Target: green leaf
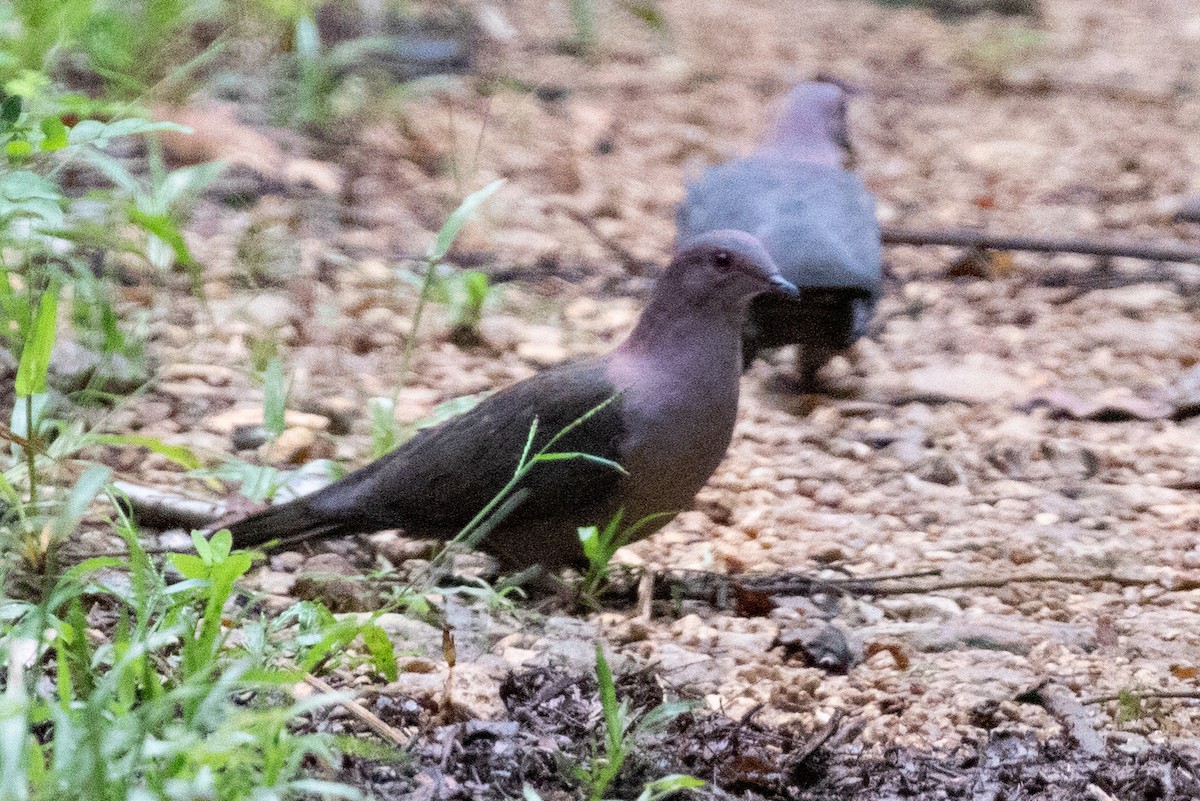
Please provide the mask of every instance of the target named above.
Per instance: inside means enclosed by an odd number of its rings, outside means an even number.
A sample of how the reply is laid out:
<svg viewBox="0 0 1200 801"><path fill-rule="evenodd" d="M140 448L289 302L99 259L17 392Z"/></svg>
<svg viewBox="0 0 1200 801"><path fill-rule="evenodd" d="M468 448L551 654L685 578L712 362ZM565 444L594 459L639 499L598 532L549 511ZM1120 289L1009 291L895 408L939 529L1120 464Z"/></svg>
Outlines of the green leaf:
<svg viewBox="0 0 1200 801"><path fill-rule="evenodd" d="M214 563L220 563L224 561L229 557L232 547L232 536L229 530L223 528L213 534L209 540L209 543L212 549Z"/></svg>
<svg viewBox="0 0 1200 801"><path fill-rule="evenodd" d="M674 720L678 717L694 710L698 704L688 701L675 701L663 703L646 713L637 723L637 732L642 733L660 733Z"/></svg>
<svg viewBox="0 0 1200 801"><path fill-rule="evenodd" d="M625 10L642 22L649 28L657 32L666 32L667 22L664 14L658 6L657 2L647 1L628 0L622 3Z"/></svg>
<svg viewBox="0 0 1200 801"><path fill-rule="evenodd" d="M203 467L203 463L189 447L181 445L171 445L163 442L159 439L152 437L136 435L95 435L94 439L100 444L113 445L119 446L124 445L147 448L152 452L164 457L188 470L195 470Z"/></svg>
<svg viewBox="0 0 1200 801"><path fill-rule="evenodd" d="M14 95L6 98L0 106L0 122L6 126L10 126L16 123L20 119L22 104L22 97Z"/></svg>
<svg viewBox="0 0 1200 801"><path fill-rule="evenodd" d="M298 779L288 783L288 789L305 797L340 798L349 801L361 801L367 797L358 789L342 783L315 779ZM292 792L287 793L291 796Z"/></svg>
<svg viewBox="0 0 1200 801"><path fill-rule="evenodd" d="M120 161L100 150L88 149L84 154L87 162L101 172L117 187L130 195L137 196L145 191L137 178Z"/></svg>
<svg viewBox="0 0 1200 801"><path fill-rule="evenodd" d="M249 552L241 551L237 551L226 556L222 564L224 573L228 575L230 581L234 581L240 578L249 571L253 564L253 560Z"/></svg>
<svg viewBox="0 0 1200 801"><path fill-rule="evenodd" d="M55 151L66 147L68 143L68 130L64 123L57 117L50 116L42 119L40 127L45 139L39 144L42 151Z"/></svg>
<svg viewBox="0 0 1200 801"><path fill-rule="evenodd" d="M206 565L211 566L214 562L214 554L213 547L200 531L193 531L191 537L196 552Z"/></svg>
<svg viewBox="0 0 1200 801"><path fill-rule="evenodd" d="M595 646L596 656L595 668L606 731L607 747L610 758L621 751L624 728L620 713L620 709L616 696L615 683L608 663L604 655L601 644L597 642Z"/></svg>
<svg viewBox="0 0 1200 801"><path fill-rule="evenodd" d="M264 428L272 438L276 438L284 431L286 424L286 406L288 390L282 362L277 356L269 361L264 372L263 380L264 394Z"/></svg>
<svg viewBox="0 0 1200 801"><path fill-rule="evenodd" d="M479 190L467 196L460 205L448 218L439 231L435 240L431 245L426 254L428 260L432 262L439 261L445 257L461 230L480 205L505 184L505 179L498 179Z"/></svg>
<svg viewBox="0 0 1200 801"><path fill-rule="evenodd" d="M602 549L600 543L598 526L594 526L581 527L577 529L577 533L586 558L590 564L595 564L602 559Z"/></svg>
<svg viewBox="0 0 1200 801"><path fill-rule="evenodd" d="M1118 706L1116 719L1117 723L1126 723L1138 720L1143 716L1141 698L1135 693L1127 689L1121 689L1118 694Z"/></svg>
<svg viewBox="0 0 1200 801"><path fill-rule="evenodd" d="M173 219L168 214L150 214L133 207L129 211L130 220L144 230L160 239L170 247L179 263L188 266L194 265L194 261L180 230Z"/></svg>
<svg viewBox="0 0 1200 801"><path fill-rule="evenodd" d="M210 570L207 564L197 555L172 553L167 555L172 564L181 575L188 579L197 580L207 580Z"/></svg>
<svg viewBox="0 0 1200 801"><path fill-rule="evenodd" d="M226 166L223 162L213 161L173 170L166 176L161 185L156 188L154 192L156 202L164 204L164 210L182 201L200 194L217 179Z"/></svg>
<svg viewBox="0 0 1200 801"><path fill-rule="evenodd" d="M554 452L550 453L541 453L534 457L534 462L546 462L579 459L591 462L615 470L624 475L628 475L628 471L616 461L591 454L580 452Z"/></svg>
<svg viewBox="0 0 1200 801"><path fill-rule="evenodd" d="M372 454L374 458L380 458L393 450L397 444L397 434L394 413L395 404L391 398L381 396L369 398L368 405L371 421Z"/></svg>
<svg viewBox="0 0 1200 801"><path fill-rule="evenodd" d="M695 789L705 786L706 782L693 776L678 774L670 774L646 784L642 792L638 797L637 801L657 801L673 793L688 789Z"/></svg>
<svg viewBox="0 0 1200 801"><path fill-rule="evenodd" d="M448 419L455 417L468 411L476 406L493 392L489 391L469 395L459 396L443 402L436 405L429 415L418 420L413 424L413 428L420 429L437 425Z"/></svg>
<svg viewBox="0 0 1200 801"><path fill-rule="evenodd" d="M43 293L35 321L28 340L24 343L15 383L15 391L18 397L24 397L45 393L47 389L47 377L56 331L57 300L58 286L53 284Z"/></svg>
<svg viewBox="0 0 1200 801"><path fill-rule="evenodd" d="M49 404L49 393L40 393L32 395L30 403L22 402L14 403L10 423L10 428L16 436L28 438L32 433L40 431L44 413ZM32 406L32 420L29 419L30 406Z"/></svg>
<svg viewBox="0 0 1200 801"><path fill-rule="evenodd" d="M99 465L92 465L82 474L65 503L55 518L53 531L54 537L62 539L71 534L78 526L91 503L109 481L112 472L109 468Z"/></svg>
<svg viewBox="0 0 1200 801"><path fill-rule="evenodd" d="M9 142L5 145L5 151L7 156L13 159L18 160L26 158L32 154L33 150L33 146L28 140L22 139L16 139Z"/></svg>
<svg viewBox="0 0 1200 801"><path fill-rule="evenodd" d="M570 14L575 30L575 40L580 49L587 50L594 46L596 39L596 17L595 0L570 0Z"/></svg>
<svg viewBox="0 0 1200 801"><path fill-rule="evenodd" d="M191 134L191 129L173 122L155 122L143 119L127 119L111 123L105 123L95 120L83 120L71 129L68 136L70 145L77 145L90 143L100 147L106 146L111 139L125 136L148 133L156 131L174 131Z"/></svg>
<svg viewBox="0 0 1200 801"><path fill-rule="evenodd" d="M50 181L28 170L14 170L0 176L0 197L13 202L34 199L50 200L56 203L62 199L62 194L56 185Z"/></svg>
<svg viewBox="0 0 1200 801"><path fill-rule="evenodd" d="M363 625L361 636L372 657L376 670L389 681L396 681L398 677L398 665L395 654L394 647L387 634L382 628L374 624Z"/></svg>

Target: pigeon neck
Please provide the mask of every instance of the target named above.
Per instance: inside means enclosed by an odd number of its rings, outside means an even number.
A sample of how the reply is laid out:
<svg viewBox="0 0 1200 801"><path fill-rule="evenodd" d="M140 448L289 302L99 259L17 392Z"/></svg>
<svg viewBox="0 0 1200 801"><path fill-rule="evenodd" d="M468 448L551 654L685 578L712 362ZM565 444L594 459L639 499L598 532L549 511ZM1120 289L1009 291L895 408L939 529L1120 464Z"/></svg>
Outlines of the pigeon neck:
<svg viewBox="0 0 1200 801"><path fill-rule="evenodd" d="M785 114L776 124L762 143L758 151L760 155L788 157L796 160L840 167L843 157L842 149L832 136L821 118L814 118L811 114L790 116Z"/></svg>
<svg viewBox="0 0 1200 801"><path fill-rule="evenodd" d="M758 156L784 158L796 161L833 166L841 166L843 158L841 150L835 143L815 137L797 137L788 132L785 136L774 136L762 144L758 151Z"/></svg>
<svg viewBox="0 0 1200 801"><path fill-rule="evenodd" d="M689 303L689 297L677 295L671 285L660 283L658 290L628 338L617 348L621 354L641 360L662 361L665 370L672 364L689 365L704 364L706 372L728 367L741 374L740 322L744 315L744 309L734 309L714 303Z"/></svg>

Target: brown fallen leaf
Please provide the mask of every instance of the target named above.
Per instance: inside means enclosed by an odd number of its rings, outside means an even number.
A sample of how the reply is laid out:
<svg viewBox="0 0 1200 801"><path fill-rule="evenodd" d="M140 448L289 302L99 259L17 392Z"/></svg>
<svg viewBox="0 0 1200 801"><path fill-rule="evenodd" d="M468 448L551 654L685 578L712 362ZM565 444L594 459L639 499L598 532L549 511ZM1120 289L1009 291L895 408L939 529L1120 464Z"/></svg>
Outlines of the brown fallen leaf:
<svg viewBox="0 0 1200 801"><path fill-rule="evenodd" d="M1170 672L1175 678L1183 680L1194 680L1200 677L1200 667L1192 666L1188 666L1177 664L1173 664L1168 667Z"/></svg>
<svg viewBox="0 0 1200 801"><path fill-rule="evenodd" d="M872 642L865 645L864 651L866 658L870 658L876 654L885 652L891 655L896 667L901 670L907 670L910 665L910 660L903 646L897 643Z"/></svg>

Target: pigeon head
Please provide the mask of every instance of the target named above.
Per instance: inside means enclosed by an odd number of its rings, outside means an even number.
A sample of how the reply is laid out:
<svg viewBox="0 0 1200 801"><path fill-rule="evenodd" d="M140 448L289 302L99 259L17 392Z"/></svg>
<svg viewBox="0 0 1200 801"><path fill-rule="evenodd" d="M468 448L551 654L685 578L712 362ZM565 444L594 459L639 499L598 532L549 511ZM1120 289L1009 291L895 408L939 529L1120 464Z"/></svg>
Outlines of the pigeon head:
<svg viewBox="0 0 1200 801"><path fill-rule="evenodd" d="M810 160L840 163L842 152L852 150L847 121L847 91L836 83L825 81L809 81L796 86L786 97L783 110L774 127L763 143L763 149L784 151Z"/></svg>
<svg viewBox="0 0 1200 801"><path fill-rule="evenodd" d="M660 282L659 293L668 294L678 303L694 307L716 307L740 313L755 296L771 293L794 297L800 294L796 286L782 277L774 261L756 237L744 232L733 230L718 230L695 237L681 246Z"/></svg>

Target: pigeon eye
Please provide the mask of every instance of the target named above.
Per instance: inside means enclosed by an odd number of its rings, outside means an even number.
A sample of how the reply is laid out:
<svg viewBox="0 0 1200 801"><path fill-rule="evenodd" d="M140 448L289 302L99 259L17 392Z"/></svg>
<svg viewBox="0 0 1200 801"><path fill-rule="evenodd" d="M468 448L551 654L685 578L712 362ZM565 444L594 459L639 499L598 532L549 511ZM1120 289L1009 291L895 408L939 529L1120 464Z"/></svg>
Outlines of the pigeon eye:
<svg viewBox="0 0 1200 801"><path fill-rule="evenodd" d="M714 260L716 265L723 268L729 266L731 262L731 258L728 252L722 251L717 251L714 255Z"/></svg>

